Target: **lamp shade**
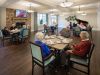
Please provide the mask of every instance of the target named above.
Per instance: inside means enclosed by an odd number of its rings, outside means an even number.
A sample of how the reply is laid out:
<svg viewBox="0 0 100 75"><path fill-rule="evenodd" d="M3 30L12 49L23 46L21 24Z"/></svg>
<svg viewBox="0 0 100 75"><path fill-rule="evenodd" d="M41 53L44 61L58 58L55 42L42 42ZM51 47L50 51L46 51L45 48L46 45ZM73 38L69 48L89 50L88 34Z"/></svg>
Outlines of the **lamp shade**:
<svg viewBox="0 0 100 75"><path fill-rule="evenodd" d="M32 10L27 10L27 12L31 13L35 11Z"/></svg>
<svg viewBox="0 0 100 75"><path fill-rule="evenodd" d="M78 11L76 12L80 14L83 13L83 11L79 11L81 10Z"/></svg>
<svg viewBox="0 0 100 75"><path fill-rule="evenodd" d="M85 13L80 14L84 16L88 14Z"/></svg>

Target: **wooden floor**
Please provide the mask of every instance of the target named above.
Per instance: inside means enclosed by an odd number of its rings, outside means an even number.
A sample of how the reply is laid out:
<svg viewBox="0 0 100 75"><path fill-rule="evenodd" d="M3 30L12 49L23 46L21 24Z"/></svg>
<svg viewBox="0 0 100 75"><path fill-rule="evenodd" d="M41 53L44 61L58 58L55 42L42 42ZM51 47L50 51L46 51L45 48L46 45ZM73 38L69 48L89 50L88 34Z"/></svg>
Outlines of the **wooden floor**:
<svg viewBox="0 0 100 75"><path fill-rule="evenodd" d="M21 44L12 44L14 45L7 43L6 42L5 47L2 47L0 44L0 75L33 75L31 74L32 70L32 65L31 52L30 47L28 42ZM96 45L92 58L91 67L91 75L100 75L100 57L99 59L100 53L100 32L93 32L93 39L95 40L93 40ZM37 66L35 67L35 71L34 75L42 75L42 69ZM87 75L74 70L70 71L73 73L70 75L76 75L74 74L79 75ZM61 69L58 73L52 74L51 75L63 75L65 74L63 70ZM31 37L31 40L33 40L33 37ZM47 73L47 75L50 75L50 74ZM33 33L32 35L34 35Z"/></svg>

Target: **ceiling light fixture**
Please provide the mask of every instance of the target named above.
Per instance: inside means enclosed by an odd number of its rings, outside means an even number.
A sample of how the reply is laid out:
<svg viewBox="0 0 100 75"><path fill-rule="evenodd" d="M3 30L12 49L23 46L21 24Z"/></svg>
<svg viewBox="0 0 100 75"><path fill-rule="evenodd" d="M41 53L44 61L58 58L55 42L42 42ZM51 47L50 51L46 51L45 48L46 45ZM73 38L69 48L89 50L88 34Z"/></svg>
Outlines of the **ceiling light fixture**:
<svg viewBox="0 0 100 75"><path fill-rule="evenodd" d="M79 5L79 10L76 12L80 14L84 12L80 10L80 6Z"/></svg>
<svg viewBox="0 0 100 75"><path fill-rule="evenodd" d="M57 9L49 9L50 15L53 15L51 16L56 15L56 12L60 11Z"/></svg>
<svg viewBox="0 0 100 75"><path fill-rule="evenodd" d="M81 14L82 13L84 12L82 11L77 11L77 13Z"/></svg>
<svg viewBox="0 0 100 75"><path fill-rule="evenodd" d="M31 13L35 11L32 10L27 10L27 12Z"/></svg>
<svg viewBox="0 0 100 75"><path fill-rule="evenodd" d="M63 1L65 2L60 3L60 6L63 7L69 7L73 5L73 2L69 2L68 0Z"/></svg>
<svg viewBox="0 0 100 75"><path fill-rule="evenodd" d="M87 15L85 12L80 15L84 15L83 16Z"/></svg>
<svg viewBox="0 0 100 75"><path fill-rule="evenodd" d="M31 2L30 5L30 6L28 10L27 11L27 12L31 13L35 12L32 10Z"/></svg>

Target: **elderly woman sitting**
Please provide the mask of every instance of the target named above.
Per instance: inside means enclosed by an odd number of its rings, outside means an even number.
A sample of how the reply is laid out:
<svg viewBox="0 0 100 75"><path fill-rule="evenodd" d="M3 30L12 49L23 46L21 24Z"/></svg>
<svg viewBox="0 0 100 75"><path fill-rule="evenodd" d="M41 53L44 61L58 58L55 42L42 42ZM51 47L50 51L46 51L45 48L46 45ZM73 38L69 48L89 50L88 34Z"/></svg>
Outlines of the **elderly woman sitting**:
<svg viewBox="0 0 100 75"><path fill-rule="evenodd" d="M71 49L73 50L67 50L66 52L67 54L71 54L76 55L81 57L85 57L89 51L91 46L91 41L89 40L89 36L88 32L84 31L83 30L80 34L81 42L79 44L71 46Z"/></svg>
<svg viewBox="0 0 100 75"><path fill-rule="evenodd" d="M41 32L37 32L35 36L35 43L40 46L41 46L43 55L44 58L50 55L51 53L51 52L47 45L44 43L42 41L44 37L44 34Z"/></svg>

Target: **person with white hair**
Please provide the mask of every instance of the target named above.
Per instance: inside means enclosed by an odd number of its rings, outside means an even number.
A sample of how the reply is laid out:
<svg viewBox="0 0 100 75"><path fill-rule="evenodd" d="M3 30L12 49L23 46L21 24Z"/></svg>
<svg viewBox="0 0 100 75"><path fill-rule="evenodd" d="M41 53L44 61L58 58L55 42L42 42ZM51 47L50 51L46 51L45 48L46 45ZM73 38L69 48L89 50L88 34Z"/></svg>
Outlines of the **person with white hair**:
<svg viewBox="0 0 100 75"><path fill-rule="evenodd" d="M66 53L69 54L73 54L81 57L85 57L89 51L91 46L91 41L89 39L89 33L86 31L82 31L80 34L81 42L79 44L71 46L71 50L67 50Z"/></svg>
<svg viewBox="0 0 100 75"><path fill-rule="evenodd" d="M41 46L43 55L44 58L50 55L51 53L51 51L46 44L42 42L43 38L44 38L44 34L41 32L37 32L35 36L35 43L40 46Z"/></svg>

